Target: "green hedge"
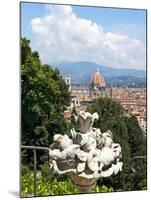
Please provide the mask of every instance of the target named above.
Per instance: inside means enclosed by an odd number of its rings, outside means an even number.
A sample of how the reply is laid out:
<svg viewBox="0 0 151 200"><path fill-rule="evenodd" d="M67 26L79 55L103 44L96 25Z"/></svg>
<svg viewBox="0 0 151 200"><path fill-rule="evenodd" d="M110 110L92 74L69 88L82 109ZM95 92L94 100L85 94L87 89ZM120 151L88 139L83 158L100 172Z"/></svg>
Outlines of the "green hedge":
<svg viewBox="0 0 151 200"><path fill-rule="evenodd" d="M67 178L66 180L58 180L57 178L53 178L53 179L48 181L48 180L43 179L42 176L38 176L37 179L37 196L45 196L54 195L73 194L77 194L79 193L71 179ZM34 187L33 176L33 172L29 172L27 173L21 177L21 195L22 197L26 197L33 196L34 194ZM112 192L114 191L113 188L108 188L105 186L104 185L100 186L96 184L96 185L92 192Z"/></svg>

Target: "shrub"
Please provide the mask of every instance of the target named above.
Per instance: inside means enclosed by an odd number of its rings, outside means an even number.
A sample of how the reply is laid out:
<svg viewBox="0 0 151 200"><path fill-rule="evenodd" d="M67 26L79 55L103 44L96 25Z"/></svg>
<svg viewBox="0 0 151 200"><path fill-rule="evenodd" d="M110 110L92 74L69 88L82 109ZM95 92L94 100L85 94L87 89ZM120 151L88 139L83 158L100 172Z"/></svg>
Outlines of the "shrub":
<svg viewBox="0 0 151 200"><path fill-rule="evenodd" d="M42 176L37 176L37 196L43 196L56 195L60 195L77 194L79 193L75 185L70 178L66 178L66 180L60 180L57 178L53 178L50 180L43 179ZM34 185L33 178L34 180L33 173L32 171L29 172L21 177L21 197L25 197L34 196ZM110 188L107 187L103 185L100 186L96 184L96 185L92 191L93 192L112 192L114 191L112 187Z"/></svg>

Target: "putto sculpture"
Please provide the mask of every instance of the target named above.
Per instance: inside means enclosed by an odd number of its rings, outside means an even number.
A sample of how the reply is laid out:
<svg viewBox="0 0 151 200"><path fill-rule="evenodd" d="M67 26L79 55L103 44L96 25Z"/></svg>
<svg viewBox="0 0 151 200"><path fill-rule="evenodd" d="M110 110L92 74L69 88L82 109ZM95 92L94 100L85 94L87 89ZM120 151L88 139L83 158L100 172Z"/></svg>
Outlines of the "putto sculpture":
<svg viewBox="0 0 151 200"><path fill-rule="evenodd" d="M121 172L123 164L120 160L122 156L121 152L121 148L119 144L113 142L113 137L111 131L108 130L107 132L101 133L100 129L94 128L93 125L94 121L99 119L99 117L97 113L92 114L88 112L80 111L77 116L74 115L75 120L79 123L80 127L80 131L75 131L75 128L71 129L70 135L64 135L58 134L54 135L53 142L50 148L49 155L49 159L50 169L54 172L58 174L63 174L68 173L73 181L74 181L78 188L80 193L86 193L90 192L98 179L102 177L108 177L113 174L117 174L120 170Z"/></svg>

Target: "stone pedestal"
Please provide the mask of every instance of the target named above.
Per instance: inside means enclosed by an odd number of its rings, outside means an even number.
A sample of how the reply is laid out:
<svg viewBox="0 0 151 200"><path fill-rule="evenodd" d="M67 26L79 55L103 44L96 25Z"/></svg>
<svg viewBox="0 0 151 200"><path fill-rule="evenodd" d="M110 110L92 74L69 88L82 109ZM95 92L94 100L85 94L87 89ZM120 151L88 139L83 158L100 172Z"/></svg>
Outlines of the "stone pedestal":
<svg viewBox="0 0 151 200"><path fill-rule="evenodd" d="M76 186L80 194L81 193L91 193L94 186L95 186L97 179L93 178L94 179L90 179L78 176L78 175L72 172L70 174L70 178L72 179Z"/></svg>

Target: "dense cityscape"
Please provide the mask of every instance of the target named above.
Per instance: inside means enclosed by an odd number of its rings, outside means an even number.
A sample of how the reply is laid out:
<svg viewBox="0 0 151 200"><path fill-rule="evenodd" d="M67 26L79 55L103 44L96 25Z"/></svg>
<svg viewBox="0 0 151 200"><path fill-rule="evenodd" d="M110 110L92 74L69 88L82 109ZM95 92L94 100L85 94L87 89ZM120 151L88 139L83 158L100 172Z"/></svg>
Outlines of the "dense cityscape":
<svg viewBox="0 0 151 200"><path fill-rule="evenodd" d="M136 116L140 126L146 135L146 106L146 88L142 87L143 88L130 88L126 85L125 85L118 87L114 87L111 82L111 87L106 87L105 80L101 73L100 73L98 69L97 70L93 75L90 80L90 82L88 86L77 86L73 84L72 83L72 77L68 75L64 77L64 78L66 82L69 86L69 90L71 94L72 101L71 106L72 108L73 106L78 110L86 110L87 106L93 101L93 99L100 97L107 97L111 98L116 101L119 101L123 107L124 108L125 116L129 116L132 115ZM69 107L65 112L65 116L69 121L71 117L71 110Z"/></svg>

